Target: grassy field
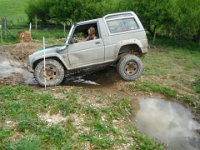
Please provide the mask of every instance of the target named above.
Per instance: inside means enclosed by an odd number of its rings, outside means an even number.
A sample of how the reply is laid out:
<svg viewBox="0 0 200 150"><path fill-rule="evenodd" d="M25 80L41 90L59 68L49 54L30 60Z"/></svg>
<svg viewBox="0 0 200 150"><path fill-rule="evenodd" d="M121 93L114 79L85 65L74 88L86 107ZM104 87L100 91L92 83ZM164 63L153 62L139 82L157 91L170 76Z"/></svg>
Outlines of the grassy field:
<svg viewBox="0 0 200 150"><path fill-rule="evenodd" d="M129 86L133 91L142 91L148 93L159 93L165 96L166 98L177 101L192 109L194 113L198 116L198 120L200 120L200 70L199 66L200 62L200 48L196 44L188 42L182 43L182 44L174 42L173 40L161 38L157 40L156 46L152 46L149 53L147 55L143 60L144 64L144 70L142 78L138 80Z"/></svg>
<svg viewBox="0 0 200 150"><path fill-rule="evenodd" d="M23 85L11 86L5 86L0 88L0 149L31 149L35 150L42 149L132 149L150 150L159 149L166 149L163 145L158 144L154 140L139 132L132 121L139 108L137 98L141 96L150 97L162 96L165 99L181 103L192 110L195 115L197 120L200 119L200 71L199 67L200 61L200 52L198 46L192 43L185 43L180 45L171 40L159 38L149 51L149 52L142 60L144 63L144 71L142 77L136 81L130 82L125 82L118 78L110 85L103 87L88 88L81 85L66 85L47 89L47 92L42 88Z"/></svg>
<svg viewBox="0 0 200 150"><path fill-rule="evenodd" d="M27 5L27 2L30 0L0 0L0 18L5 17L11 22L15 24L19 24L18 23L27 21L27 16L25 12L25 9Z"/></svg>

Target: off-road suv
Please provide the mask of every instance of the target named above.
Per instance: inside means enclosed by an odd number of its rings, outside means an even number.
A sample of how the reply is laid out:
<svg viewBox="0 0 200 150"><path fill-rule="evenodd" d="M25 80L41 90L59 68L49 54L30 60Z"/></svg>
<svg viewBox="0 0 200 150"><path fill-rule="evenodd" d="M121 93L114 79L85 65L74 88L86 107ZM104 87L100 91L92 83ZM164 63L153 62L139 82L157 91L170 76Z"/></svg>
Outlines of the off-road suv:
<svg viewBox="0 0 200 150"><path fill-rule="evenodd" d="M36 52L29 56L28 61L28 67L29 71L34 73L35 78L40 85L44 86L46 81L46 86L52 86L59 85L63 80L68 73L81 69L88 68L88 67L99 68L98 65L107 65L116 64L119 75L125 80L129 81L134 80L140 76L143 68L142 61L138 58L147 52L148 43L145 31L139 19L135 13L131 11L132 12L126 12L110 14L107 15L102 18L87 21L76 23L72 26L69 33L66 41L63 46L53 46L45 49L45 60L46 67L44 67L44 51L41 50ZM92 27L96 32L95 39L91 40L86 40L88 35L88 29Z"/></svg>

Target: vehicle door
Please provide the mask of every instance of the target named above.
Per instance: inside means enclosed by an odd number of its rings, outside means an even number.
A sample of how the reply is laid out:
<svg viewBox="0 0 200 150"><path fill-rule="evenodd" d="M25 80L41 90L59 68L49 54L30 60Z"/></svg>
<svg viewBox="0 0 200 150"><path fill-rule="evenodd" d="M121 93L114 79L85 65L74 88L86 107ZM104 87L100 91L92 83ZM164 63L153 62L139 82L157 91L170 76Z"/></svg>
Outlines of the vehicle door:
<svg viewBox="0 0 200 150"><path fill-rule="evenodd" d="M71 41L68 46L68 54L69 62L73 69L74 68L81 67L100 63L104 61L104 44L102 38L101 38L97 22L94 23L77 25L74 30L73 34L71 37L70 41ZM86 40L87 36L88 28L92 27L91 26L95 28L96 30L96 39L90 40ZM80 37L75 37L74 33L75 34L78 34L76 33L80 34ZM76 38L80 38L81 39L76 39Z"/></svg>

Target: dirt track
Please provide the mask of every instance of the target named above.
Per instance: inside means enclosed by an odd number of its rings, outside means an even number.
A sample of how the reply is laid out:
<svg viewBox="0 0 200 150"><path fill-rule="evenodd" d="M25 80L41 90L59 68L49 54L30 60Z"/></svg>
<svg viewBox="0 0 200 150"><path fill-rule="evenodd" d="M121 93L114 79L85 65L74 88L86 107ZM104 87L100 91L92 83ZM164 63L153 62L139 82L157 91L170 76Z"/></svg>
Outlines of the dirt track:
<svg viewBox="0 0 200 150"><path fill-rule="evenodd" d="M127 85L130 82L124 82L119 76L116 70L117 69L113 67L109 67L102 70L89 74L84 74L73 76L67 77L63 84L60 86L52 88L48 88L48 91L56 95L56 91L61 89L66 90L71 87L74 87L87 89L87 92L91 93L91 96L94 97L98 95L108 95L113 98L120 99L127 98L134 99L134 112L137 112L138 108L138 102L137 97L144 96L144 93L135 93L126 91ZM9 85L22 84L37 85L33 87L37 90L42 91L45 89L38 86L37 83L34 79L32 74L27 71L26 64L26 60L28 55L32 53L37 49L43 46L40 44L34 43L24 44L23 51L21 44L17 44L6 46L0 46L0 86ZM96 103L93 101L91 97L91 103ZM145 95L148 96L150 95Z"/></svg>
<svg viewBox="0 0 200 150"><path fill-rule="evenodd" d="M27 67L26 61L29 54L33 53L36 49L40 48L43 46L41 44L35 43L24 44L23 46L19 43L20 44L16 44L7 46L0 46L0 85L16 84L20 83L33 84L33 75L28 72ZM63 84L63 85L67 85L80 86L91 88L89 87L95 88L104 87L109 89L107 89L109 92L110 87L114 88L118 85L125 82L121 82L121 78L118 75L115 68L113 67L109 67L102 70L93 73L87 74L78 74L74 76L68 76Z"/></svg>

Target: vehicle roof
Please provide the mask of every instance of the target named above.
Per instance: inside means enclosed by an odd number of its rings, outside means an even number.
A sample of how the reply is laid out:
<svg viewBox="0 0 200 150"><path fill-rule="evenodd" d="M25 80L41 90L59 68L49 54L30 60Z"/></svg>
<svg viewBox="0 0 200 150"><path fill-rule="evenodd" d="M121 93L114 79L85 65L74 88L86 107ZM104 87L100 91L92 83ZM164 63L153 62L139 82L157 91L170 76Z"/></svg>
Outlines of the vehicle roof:
<svg viewBox="0 0 200 150"><path fill-rule="evenodd" d="M137 15L132 11L128 11L126 12L121 12L108 14L103 17L103 18L107 19L112 18L117 19L118 18L125 17L130 16L128 17L135 16Z"/></svg>
<svg viewBox="0 0 200 150"><path fill-rule="evenodd" d="M108 18L112 18L116 19L122 17L127 17L124 15L135 16L137 15L132 11L128 11L126 12L121 12L108 14L103 17L102 18L107 19ZM96 18L98 19L95 19L84 21L74 23L74 25L79 25L86 24L92 22L96 22L100 19L102 19L100 18Z"/></svg>
<svg viewBox="0 0 200 150"><path fill-rule="evenodd" d="M97 22L98 20L99 19L101 18L98 18L98 19L86 20L88 21L77 22L73 24L77 25L86 24L92 22Z"/></svg>

